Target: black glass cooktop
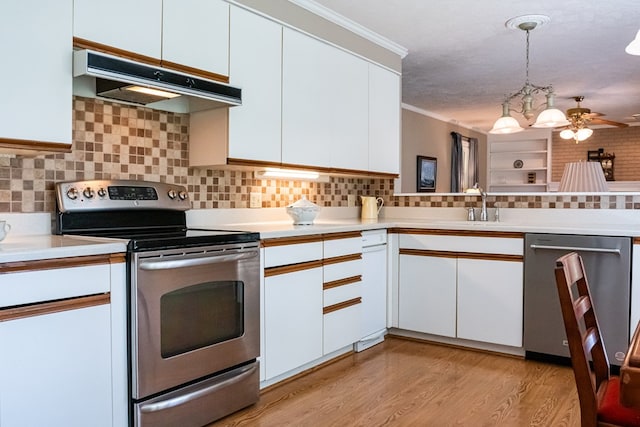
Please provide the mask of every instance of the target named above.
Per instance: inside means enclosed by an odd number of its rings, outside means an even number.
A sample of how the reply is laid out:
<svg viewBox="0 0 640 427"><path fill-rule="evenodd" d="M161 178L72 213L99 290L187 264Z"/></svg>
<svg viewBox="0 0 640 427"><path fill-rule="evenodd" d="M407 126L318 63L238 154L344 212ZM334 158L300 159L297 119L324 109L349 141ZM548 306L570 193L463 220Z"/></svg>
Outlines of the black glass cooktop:
<svg viewBox="0 0 640 427"><path fill-rule="evenodd" d="M131 251L157 250L199 246L254 242L260 239L259 233L236 231L212 230L187 229L186 230L148 234L140 234L113 236L109 237L115 237L129 239L128 248Z"/></svg>
<svg viewBox="0 0 640 427"><path fill-rule="evenodd" d="M200 229L187 229L184 212L178 211L148 210L124 210L122 211L103 211L58 213L56 224L56 234L65 234L117 238L129 240L128 247L129 251L157 250L199 246L250 242L259 240L259 233L250 232Z"/></svg>

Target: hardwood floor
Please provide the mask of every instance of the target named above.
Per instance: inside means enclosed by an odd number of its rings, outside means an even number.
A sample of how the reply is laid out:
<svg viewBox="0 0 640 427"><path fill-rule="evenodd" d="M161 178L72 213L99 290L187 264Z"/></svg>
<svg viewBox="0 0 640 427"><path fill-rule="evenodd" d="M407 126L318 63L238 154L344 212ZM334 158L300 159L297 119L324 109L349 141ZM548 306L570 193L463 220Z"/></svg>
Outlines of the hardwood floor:
<svg viewBox="0 0 640 427"><path fill-rule="evenodd" d="M571 368L510 357L388 337L385 342L361 353L356 353L298 379L264 392L257 404L210 425L210 427L239 426L505 426L580 426L578 401Z"/></svg>

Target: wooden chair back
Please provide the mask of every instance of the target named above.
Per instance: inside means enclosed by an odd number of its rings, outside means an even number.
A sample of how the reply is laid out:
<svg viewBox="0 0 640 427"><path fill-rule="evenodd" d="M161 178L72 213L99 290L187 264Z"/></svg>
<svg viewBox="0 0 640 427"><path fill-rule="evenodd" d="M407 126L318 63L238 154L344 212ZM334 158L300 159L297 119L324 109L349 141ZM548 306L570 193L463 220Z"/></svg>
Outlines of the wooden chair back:
<svg viewBox="0 0 640 427"><path fill-rule="evenodd" d="M556 282L567 336L580 404L582 424L584 426L597 425L599 396L598 391L605 388L610 377L610 367L594 309L582 259L577 253L572 252L557 259L555 271ZM590 359L593 365L593 371L590 365Z"/></svg>

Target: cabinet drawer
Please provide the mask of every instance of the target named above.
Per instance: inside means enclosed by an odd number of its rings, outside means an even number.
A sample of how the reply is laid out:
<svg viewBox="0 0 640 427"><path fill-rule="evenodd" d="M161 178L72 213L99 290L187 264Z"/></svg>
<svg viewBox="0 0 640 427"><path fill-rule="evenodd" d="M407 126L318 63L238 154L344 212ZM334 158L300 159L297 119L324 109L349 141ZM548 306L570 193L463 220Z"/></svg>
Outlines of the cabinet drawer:
<svg viewBox="0 0 640 427"><path fill-rule="evenodd" d="M352 344L360 339L361 321L360 323L362 304L355 304L323 315L323 326L324 330L323 343L323 352L325 355Z"/></svg>
<svg viewBox="0 0 640 427"><path fill-rule="evenodd" d="M24 304L103 293L110 292L111 269L110 264L99 264L67 268L58 268L16 272L0 274L0 307L7 307Z"/></svg>
<svg viewBox="0 0 640 427"><path fill-rule="evenodd" d="M399 247L409 249L417 249L462 252L483 253L490 254L502 254L523 255L524 242L521 238L487 237L459 236L441 235L400 234L399 239Z"/></svg>
<svg viewBox="0 0 640 427"><path fill-rule="evenodd" d="M296 264L298 263L310 261L321 260L323 251L322 243L320 240L315 242L310 242L277 246L266 246L264 252L264 267L267 268L282 265Z"/></svg>
<svg viewBox="0 0 640 427"><path fill-rule="evenodd" d="M361 286L361 278L356 282L323 290L323 307L325 307L340 303L360 297L362 293Z"/></svg>
<svg viewBox="0 0 640 427"><path fill-rule="evenodd" d="M354 276L362 275L363 267L361 256L360 258L349 261L327 264L323 265L324 283L330 282Z"/></svg>
<svg viewBox="0 0 640 427"><path fill-rule="evenodd" d="M345 234L353 237L339 238L332 238L332 234L325 235L324 248L324 258L329 258L359 253L362 253L362 236L359 232ZM344 235L339 233L335 236Z"/></svg>

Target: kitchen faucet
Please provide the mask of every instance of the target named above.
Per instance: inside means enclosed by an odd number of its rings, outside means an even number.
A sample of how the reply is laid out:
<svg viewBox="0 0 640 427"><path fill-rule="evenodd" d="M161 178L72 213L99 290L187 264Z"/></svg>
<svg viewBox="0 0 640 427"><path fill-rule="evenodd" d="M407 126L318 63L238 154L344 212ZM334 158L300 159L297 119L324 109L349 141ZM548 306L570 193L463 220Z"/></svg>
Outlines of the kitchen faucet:
<svg viewBox="0 0 640 427"><path fill-rule="evenodd" d="M482 204L480 216L480 221L486 221L488 220L487 207L486 200L487 194L481 187L480 189L480 193L482 200Z"/></svg>

